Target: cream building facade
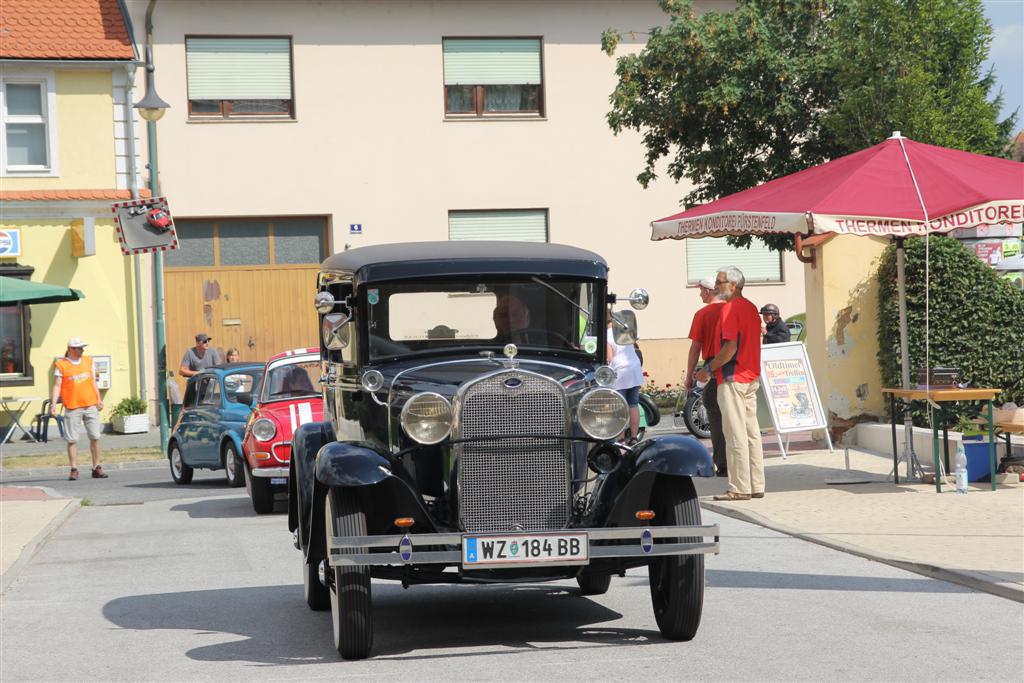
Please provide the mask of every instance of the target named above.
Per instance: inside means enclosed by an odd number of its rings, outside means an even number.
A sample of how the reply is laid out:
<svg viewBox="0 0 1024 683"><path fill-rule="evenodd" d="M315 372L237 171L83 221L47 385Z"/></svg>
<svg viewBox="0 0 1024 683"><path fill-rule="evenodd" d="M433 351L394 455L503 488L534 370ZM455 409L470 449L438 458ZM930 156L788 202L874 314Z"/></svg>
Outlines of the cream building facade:
<svg viewBox="0 0 1024 683"><path fill-rule="evenodd" d="M662 177L645 190L635 181L645 154L638 134L612 135L605 119L616 63L599 49L602 30L615 26L627 35L619 53L641 50L644 31L666 21L654 0L556 0L513 2L454 0L293 1L256 3L232 0L159 0L154 13L154 56L159 94L172 105L158 125L160 179L183 239L183 251L168 257L168 366L173 368L196 332L207 331L221 348L240 345L243 358L268 356L286 347L316 344L311 298L316 259L341 249L380 243L510 234L584 247L602 254L610 264L612 289L623 294L640 285L651 292L651 306L638 317L646 368L660 385L677 381L689 346L685 339L692 316L701 304L692 282L719 266L751 257L691 241L650 242L649 221L675 212L688 189ZM785 316L805 311L803 266L793 256L761 255L753 260L764 282L750 285L746 293L756 304L777 303ZM128 1L135 26L142 26L147 2ZM259 316L300 332L288 336L255 322ZM732 3L704 2L699 7L727 9ZM242 83L258 73L260 83Z"/></svg>

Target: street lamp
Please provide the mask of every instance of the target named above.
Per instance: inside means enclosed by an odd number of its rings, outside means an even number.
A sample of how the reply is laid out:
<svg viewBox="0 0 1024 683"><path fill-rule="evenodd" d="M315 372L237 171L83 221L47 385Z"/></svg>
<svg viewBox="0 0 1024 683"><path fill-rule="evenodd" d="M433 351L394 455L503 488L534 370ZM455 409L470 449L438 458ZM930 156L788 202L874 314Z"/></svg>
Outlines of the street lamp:
<svg viewBox="0 0 1024 683"><path fill-rule="evenodd" d="M166 451L169 436L166 361L164 310L163 254L157 250L153 255L155 309L154 313L156 350L157 388L157 395L159 403L159 430L162 451ZM159 97L156 91L151 42L148 34L145 52L146 87L144 97L134 105L147 124L149 181L152 198L160 196L159 187L156 136L156 121L160 119L170 105Z"/></svg>

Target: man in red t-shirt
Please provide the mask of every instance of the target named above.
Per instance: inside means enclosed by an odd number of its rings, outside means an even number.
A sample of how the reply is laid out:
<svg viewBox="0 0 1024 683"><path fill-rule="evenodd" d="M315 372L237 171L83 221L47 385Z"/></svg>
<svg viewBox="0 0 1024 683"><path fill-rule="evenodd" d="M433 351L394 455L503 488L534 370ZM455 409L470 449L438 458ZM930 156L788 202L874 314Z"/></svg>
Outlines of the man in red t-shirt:
<svg viewBox="0 0 1024 683"><path fill-rule="evenodd" d="M725 301L717 296L714 276L700 280L698 287L700 296L705 305L694 315L688 336L691 342L683 384L688 392L694 384L694 373L698 358L702 358L706 364L718 353L720 340L720 314ZM722 418L717 401L716 378L712 377L703 389L703 399L708 418L711 434L713 458L717 476L727 476L726 444L722 426Z"/></svg>
<svg viewBox="0 0 1024 683"><path fill-rule="evenodd" d="M718 402L721 412L726 443L729 489L725 494L715 496L715 500L745 500L764 497L765 487L762 444L757 416L757 391L759 387L760 364L761 320L757 307L742 295L745 280L741 270L731 266L720 270L715 281L719 295L726 299L721 315L720 349L711 362L697 374L697 379L703 381L709 376L708 369L716 373L718 385Z"/></svg>

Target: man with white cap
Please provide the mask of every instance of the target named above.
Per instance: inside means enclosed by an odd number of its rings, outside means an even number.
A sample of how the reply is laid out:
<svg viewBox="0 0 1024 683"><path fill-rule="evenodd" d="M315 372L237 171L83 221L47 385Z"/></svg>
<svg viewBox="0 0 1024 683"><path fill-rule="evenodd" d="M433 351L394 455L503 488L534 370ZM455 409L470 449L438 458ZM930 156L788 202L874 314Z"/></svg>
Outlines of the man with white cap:
<svg viewBox="0 0 1024 683"><path fill-rule="evenodd" d="M693 388L697 361L702 358L706 364L718 353L720 342L720 322L723 300L717 296L715 277L709 276L702 279L698 284L700 298L705 305L694 315L688 337L691 341L684 377L684 387L688 392ZM717 401L717 385L716 378L712 377L704 387L703 396L711 433L713 458L717 476L727 477L726 445L722 424L722 418Z"/></svg>
<svg viewBox="0 0 1024 683"><path fill-rule="evenodd" d="M63 422L70 468L69 480L77 480L79 475L77 467L77 443L84 428L90 442L93 478L108 478L100 463L100 421L99 412L104 408L95 379L92 357L84 355L85 342L80 337L72 337L68 342L65 356L55 362L55 380L51 398L51 414L56 416L58 399L63 403L65 410Z"/></svg>

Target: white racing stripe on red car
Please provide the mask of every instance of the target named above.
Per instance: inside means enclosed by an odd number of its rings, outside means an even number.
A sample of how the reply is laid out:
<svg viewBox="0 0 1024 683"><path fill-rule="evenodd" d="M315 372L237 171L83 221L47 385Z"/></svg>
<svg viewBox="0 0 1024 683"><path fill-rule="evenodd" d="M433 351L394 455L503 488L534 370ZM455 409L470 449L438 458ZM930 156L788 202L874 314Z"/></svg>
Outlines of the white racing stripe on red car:
<svg viewBox="0 0 1024 683"><path fill-rule="evenodd" d="M312 406L309 402L298 404L298 420L300 425L309 423L313 421Z"/></svg>
<svg viewBox="0 0 1024 683"><path fill-rule="evenodd" d="M293 434L297 426L296 406L293 404L289 405L289 406L291 429Z"/></svg>

